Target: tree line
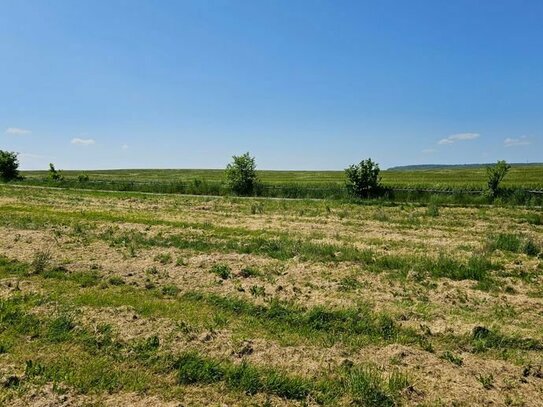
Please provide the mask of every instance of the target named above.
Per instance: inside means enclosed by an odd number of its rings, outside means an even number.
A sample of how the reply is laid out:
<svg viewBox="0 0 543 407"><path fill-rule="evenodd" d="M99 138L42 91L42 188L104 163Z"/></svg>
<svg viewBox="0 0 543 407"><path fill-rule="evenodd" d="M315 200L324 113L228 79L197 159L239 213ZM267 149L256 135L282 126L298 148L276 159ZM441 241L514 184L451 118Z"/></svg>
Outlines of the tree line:
<svg viewBox="0 0 543 407"><path fill-rule="evenodd" d="M386 188L382 187L379 164L368 158L350 166L345 169L345 186L351 196L357 198L369 198L381 196ZM256 159L248 153L232 157L232 161L226 166L225 175L227 185L234 195L247 196L255 195L261 185L256 169ZM500 160L495 165L487 167L487 187L484 193L493 198L499 196L501 183L511 167L506 161ZM5 182L22 179L19 169L18 153L0 150L0 179ZM60 171L51 162L48 173L51 180L61 182L64 178ZM81 182L89 182L89 176L81 173L77 179Z"/></svg>

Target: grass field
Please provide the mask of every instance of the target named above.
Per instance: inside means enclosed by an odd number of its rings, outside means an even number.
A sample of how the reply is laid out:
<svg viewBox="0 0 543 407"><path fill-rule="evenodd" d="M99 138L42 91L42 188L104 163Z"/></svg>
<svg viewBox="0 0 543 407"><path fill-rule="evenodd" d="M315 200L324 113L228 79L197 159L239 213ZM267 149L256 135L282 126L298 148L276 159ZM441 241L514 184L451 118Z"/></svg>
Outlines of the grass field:
<svg viewBox="0 0 543 407"><path fill-rule="evenodd" d="M134 405L361 406L466 406L470 405L539 406L543 392L543 262L543 214L540 209L513 207L457 207L402 205L359 205L333 200L278 200L224 197L197 197L92 191L37 189L0 185L0 404L14 406L39 405Z"/></svg>
<svg viewBox="0 0 543 407"><path fill-rule="evenodd" d="M486 180L485 167L480 168L460 168L417 170L397 170L381 171L382 181L385 186L402 188L473 189L484 189ZM83 173L88 174L91 180L157 182L190 181L197 179L210 182L224 182L224 170L200 170L190 169L162 170L142 169L136 170L71 171L63 171L64 177L76 179L79 174ZM265 184L306 184L314 186L334 184L344 185L344 171L259 171L259 177ZM528 166L514 165L503 182L504 187L529 188L543 189L543 165L532 165ZM23 171L22 174L29 179L38 179L47 177L47 171Z"/></svg>

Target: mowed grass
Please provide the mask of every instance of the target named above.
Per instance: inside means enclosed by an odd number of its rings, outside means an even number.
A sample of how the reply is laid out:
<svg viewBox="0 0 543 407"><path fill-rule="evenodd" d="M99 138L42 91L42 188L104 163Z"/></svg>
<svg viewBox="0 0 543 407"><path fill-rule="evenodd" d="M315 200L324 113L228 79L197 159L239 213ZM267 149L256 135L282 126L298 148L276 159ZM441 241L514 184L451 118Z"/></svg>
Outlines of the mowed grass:
<svg viewBox="0 0 543 407"><path fill-rule="evenodd" d="M360 205L335 201L295 201L225 198L183 197L68 190L31 190L2 186L0 200L0 363L0 404L30 403L34 389L50 389L48 403L61 392L74 402L100 403L114 396L117 403L138 400L141 404L172 401L186 405L201 405L203 398L232 405L470 405L494 400L515 405L534 399L538 385L543 338L538 325L541 309L542 233L539 210L501 207L468 208L445 207L435 203L432 210L414 205Z"/></svg>

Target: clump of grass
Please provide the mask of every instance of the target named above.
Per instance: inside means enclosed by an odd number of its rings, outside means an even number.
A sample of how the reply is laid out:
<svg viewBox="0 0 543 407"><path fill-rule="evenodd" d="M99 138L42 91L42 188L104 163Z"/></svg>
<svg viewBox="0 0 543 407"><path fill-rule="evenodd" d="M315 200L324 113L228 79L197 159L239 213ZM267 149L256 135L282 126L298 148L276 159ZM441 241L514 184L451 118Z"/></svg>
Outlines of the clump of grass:
<svg viewBox="0 0 543 407"><path fill-rule="evenodd" d="M543 216L539 214L535 213L527 213L520 218L532 225L543 225Z"/></svg>
<svg viewBox="0 0 543 407"><path fill-rule="evenodd" d="M463 363L463 359L459 356L454 355L453 353L449 351L445 351L441 356L441 358L450 362L457 366L461 366Z"/></svg>
<svg viewBox="0 0 543 407"><path fill-rule="evenodd" d="M293 304L281 302L274 299L267 305L256 305L244 300L210 294L206 295L199 293L185 293L184 298L205 302L226 311L234 312L238 315L242 314L249 315L274 326L282 326L308 335L317 332L322 332L334 335L343 334L361 335L388 340L393 340L400 335L404 341L416 342L418 338L417 334L407 329L400 328L389 314L373 312L369 307L361 306L356 308L332 310L321 306L309 309L305 309Z"/></svg>
<svg viewBox="0 0 543 407"><path fill-rule="evenodd" d="M216 264L211 268L211 272L215 274L224 280L229 279L231 276L231 270L229 266L225 264Z"/></svg>
<svg viewBox="0 0 543 407"><path fill-rule="evenodd" d="M532 239L528 238L529 239L526 239L522 247L522 252L527 255L530 256L536 256L540 253L541 249Z"/></svg>
<svg viewBox="0 0 543 407"><path fill-rule="evenodd" d="M482 352L491 349L509 349L532 350L543 350L543 343L535 339L529 338L523 338L512 336L507 336L499 332L487 328L483 326L475 326L472 331L470 341L474 351L477 352Z"/></svg>
<svg viewBox="0 0 543 407"><path fill-rule="evenodd" d="M509 251L515 253L523 253L529 256L536 256L540 253L541 249L531 238L527 237L523 238L522 236L515 234L500 233L500 234L491 237L489 243L490 250L498 250Z"/></svg>
<svg viewBox="0 0 543 407"><path fill-rule="evenodd" d="M435 203L431 203L427 206L426 211L426 215L432 217L438 217L439 215L439 206Z"/></svg>
<svg viewBox="0 0 543 407"><path fill-rule="evenodd" d="M520 251L522 243L521 239L518 235L514 234L504 233L500 233L500 234L490 237L490 250L502 250L517 253Z"/></svg>
<svg viewBox="0 0 543 407"><path fill-rule="evenodd" d="M35 274L42 274L47 270L50 265L52 258L52 256L49 250L39 250L35 252L31 266L32 269Z"/></svg>
<svg viewBox="0 0 543 407"><path fill-rule="evenodd" d="M481 383L484 389L488 390L494 387L494 378L492 374L481 374L477 376L477 380Z"/></svg>
<svg viewBox="0 0 543 407"><path fill-rule="evenodd" d="M255 297L264 297L266 293L265 292L265 288L262 286L253 285L252 287L251 285L249 292L250 290L251 295L252 295Z"/></svg>
<svg viewBox="0 0 543 407"><path fill-rule="evenodd" d="M143 360L147 360L154 356L156 352L160 346L160 339L156 334L150 337L138 342L133 345L133 349L138 359Z"/></svg>
<svg viewBox="0 0 543 407"><path fill-rule="evenodd" d="M158 275L159 273L159 271L156 266L151 266L145 270L145 273L151 275Z"/></svg>
<svg viewBox="0 0 543 407"><path fill-rule="evenodd" d="M388 375L383 374L373 367L353 367L347 371L342 380L344 389L352 394L355 404L371 407L391 406L396 406L401 396L401 392L409 386L409 381L407 377L399 372L395 371Z"/></svg>
<svg viewBox="0 0 543 407"><path fill-rule="evenodd" d="M71 333L75 326L72 317L68 315L61 315L49 322L47 329L47 338L52 342L62 342L70 339Z"/></svg>
<svg viewBox="0 0 543 407"><path fill-rule="evenodd" d="M309 395L313 387L310 381L299 377L291 377L281 372L253 367L244 361L238 365L227 362L221 362L201 356L194 352L189 352L182 355L176 362L178 382L182 384L207 384L223 382L231 389L240 390L251 395L260 392L272 394L291 400L303 400Z"/></svg>
<svg viewBox="0 0 543 407"><path fill-rule="evenodd" d="M175 265L178 266L184 266L188 265L188 263L186 259L182 257L178 257L175 262Z"/></svg>
<svg viewBox="0 0 543 407"><path fill-rule="evenodd" d="M352 291L357 289L357 288L361 287L361 284L356 277L352 276L347 276L342 279L339 283L339 290L344 291Z"/></svg>
<svg viewBox="0 0 543 407"><path fill-rule="evenodd" d="M169 253L160 253L162 254L157 254L154 258L154 260L164 265L172 262L172 255Z"/></svg>
<svg viewBox="0 0 543 407"><path fill-rule="evenodd" d="M253 215L258 214L262 214L264 211L264 206L262 202L255 202L251 204L251 208L250 208L252 216Z"/></svg>
<svg viewBox="0 0 543 407"><path fill-rule="evenodd" d="M177 296L180 290L177 286L173 285L167 285L163 287L162 286L161 292L163 295L168 296L174 297Z"/></svg>
<svg viewBox="0 0 543 407"><path fill-rule="evenodd" d="M116 286L120 286L125 284L125 282L121 277L117 276L113 276L108 279L109 284L112 285Z"/></svg>
<svg viewBox="0 0 543 407"><path fill-rule="evenodd" d="M247 278L256 277L260 275L260 271L257 269L253 267L245 267L240 270L239 275L240 277Z"/></svg>

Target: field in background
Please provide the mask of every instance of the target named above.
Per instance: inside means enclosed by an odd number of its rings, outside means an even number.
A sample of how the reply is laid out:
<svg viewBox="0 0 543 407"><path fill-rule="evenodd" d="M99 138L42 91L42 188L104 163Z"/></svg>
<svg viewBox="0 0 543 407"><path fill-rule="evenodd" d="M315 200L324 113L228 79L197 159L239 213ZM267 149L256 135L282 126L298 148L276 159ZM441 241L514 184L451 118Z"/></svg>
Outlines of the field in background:
<svg viewBox="0 0 543 407"><path fill-rule="evenodd" d="M341 406L446 406L459 405L539 406L543 389L543 263L543 213L539 210L514 207L467 207L358 205L335 200L278 200L226 197L198 197L72 190L34 189L0 185L0 406L57 405L116 406L120 405Z"/></svg>
<svg viewBox="0 0 543 407"><path fill-rule="evenodd" d="M381 172L383 184L388 187L399 188L461 189L471 189L480 190L485 187L486 177L485 167L476 168L431 169L427 170L390 170ZM83 173L88 174L91 180L114 181L157 182L190 182L196 179L212 183L219 183L224 181L224 170L206 170L184 169L171 170L135 169L134 170L70 171L63 171L63 175L68 179L76 179L79 174ZM325 187L331 184L344 185L344 171L257 171L263 183L272 185L299 184L315 187L321 186ZM543 189L543 165L532 165L526 166L514 165L510 171L503 183L503 187L529 189ZM23 171L22 174L30 180L47 178L47 171Z"/></svg>

